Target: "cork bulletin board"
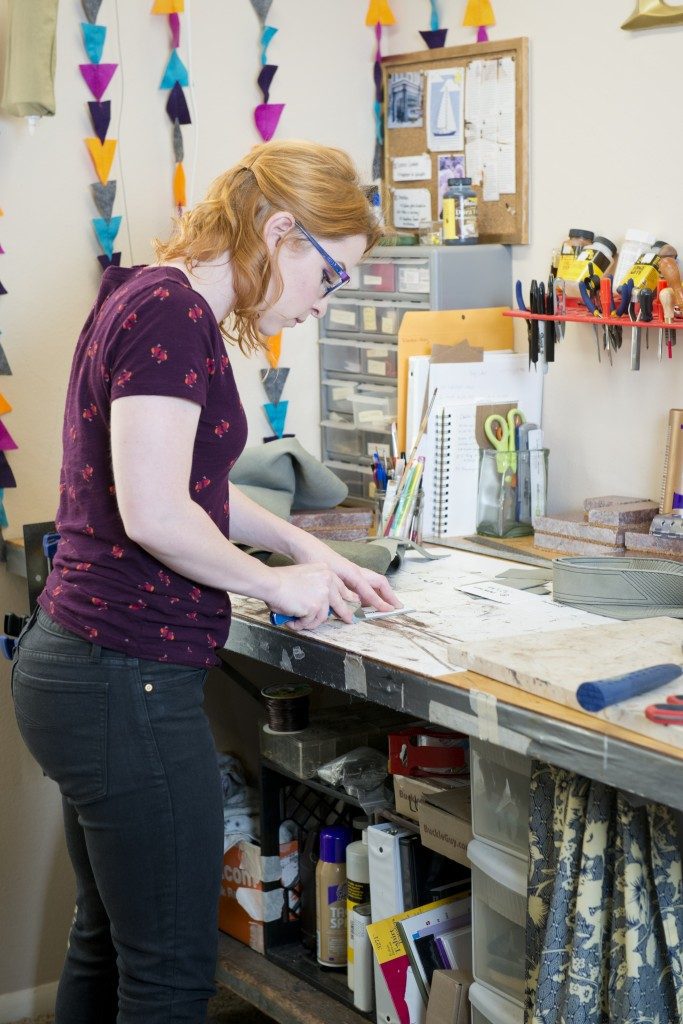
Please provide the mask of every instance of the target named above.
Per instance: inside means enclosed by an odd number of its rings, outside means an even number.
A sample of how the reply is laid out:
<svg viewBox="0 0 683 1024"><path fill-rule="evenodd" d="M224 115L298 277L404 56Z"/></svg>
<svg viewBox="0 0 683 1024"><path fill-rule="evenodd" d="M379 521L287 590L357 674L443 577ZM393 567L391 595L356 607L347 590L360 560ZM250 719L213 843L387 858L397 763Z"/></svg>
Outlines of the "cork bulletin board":
<svg viewBox="0 0 683 1024"><path fill-rule="evenodd" d="M385 101L384 163L385 219L391 229L417 231L417 227L395 224L395 191L400 188L402 201L411 199L402 189L428 189L431 199L432 220L437 221L441 189L439 185L439 158L446 155L445 148L433 152L428 143L435 138L437 110L431 117L428 98L438 69L461 69L463 123L459 132L464 143L447 152L463 153L464 163L452 176L471 176L479 200L478 213L479 241L487 243L522 244L528 243L528 38L517 39L429 50L387 57L381 61ZM482 67L495 70L495 61L500 69L505 66L514 78L508 80L507 99L510 107L505 127L507 147L498 144L495 135L498 115L496 89L477 88L477 122L468 106L474 97L474 84L468 97L468 84ZM500 190L492 179L493 170L485 182L485 163L478 184L468 165L475 165L475 148L469 146L479 131L497 143L493 154L501 153ZM397 124L396 99L392 100L390 85L396 90L404 75L410 86L421 82L420 99L414 99L412 112ZM432 173L420 180L394 180L395 159L417 157L422 167L421 174ZM508 162L505 175L502 169L503 153ZM438 144L444 148L449 143L445 139ZM442 182L447 172L441 171Z"/></svg>

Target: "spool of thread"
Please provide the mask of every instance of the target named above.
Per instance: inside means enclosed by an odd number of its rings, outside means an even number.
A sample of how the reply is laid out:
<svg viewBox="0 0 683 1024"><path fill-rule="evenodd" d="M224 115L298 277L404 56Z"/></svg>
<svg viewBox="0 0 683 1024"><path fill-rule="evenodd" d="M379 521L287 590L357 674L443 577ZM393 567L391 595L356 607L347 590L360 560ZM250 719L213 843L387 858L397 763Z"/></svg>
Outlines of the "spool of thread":
<svg viewBox="0 0 683 1024"><path fill-rule="evenodd" d="M353 989L354 993L354 1006L363 1012L371 1012L374 1007L374 983L372 946L367 931L367 927L371 922L370 904L362 904L354 907L352 914L352 928L354 959Z"/></svg>
<svg viewBox="0 0 683 1024"><path fill-rule="evenodd" d="M309 698L312 688L305 684L279 684L262 689L261 693L267 716L267 723L264 729L273 733L295 733L307 728L309 721Z"/></svg>

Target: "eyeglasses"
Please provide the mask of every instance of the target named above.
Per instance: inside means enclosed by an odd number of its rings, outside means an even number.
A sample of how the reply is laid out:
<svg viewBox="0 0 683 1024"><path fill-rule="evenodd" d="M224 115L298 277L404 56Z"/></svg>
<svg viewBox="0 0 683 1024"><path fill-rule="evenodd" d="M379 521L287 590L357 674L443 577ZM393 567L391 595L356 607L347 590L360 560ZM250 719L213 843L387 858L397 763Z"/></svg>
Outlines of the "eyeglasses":
<svg viewBox="0 0 683 1024"><path fill-rule="evenodd" d="M350 281L349 275L343 267L333 259L313 236L296 220L295 225L319 253L330 267L329 280L324 282L325 289L323 293L324 298L342 286Z"/></svg>

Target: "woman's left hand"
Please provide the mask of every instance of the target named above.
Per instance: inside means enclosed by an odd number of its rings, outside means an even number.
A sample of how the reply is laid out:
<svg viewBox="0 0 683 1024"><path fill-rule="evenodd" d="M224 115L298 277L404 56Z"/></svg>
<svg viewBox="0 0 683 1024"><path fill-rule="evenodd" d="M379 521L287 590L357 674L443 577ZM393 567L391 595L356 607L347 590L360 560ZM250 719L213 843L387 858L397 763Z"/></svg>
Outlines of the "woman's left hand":
<svg viewBox="0 0 683 1024"><path fill-rule="evenodd" d="M386 578L377 572L357 565L331 549L326 544L305 534L305 541L301 549L297 553L296 562L322 562L341 578L350 591L357 595L359 605L373 608L379 611L389 611L402 605Z"/></svg>

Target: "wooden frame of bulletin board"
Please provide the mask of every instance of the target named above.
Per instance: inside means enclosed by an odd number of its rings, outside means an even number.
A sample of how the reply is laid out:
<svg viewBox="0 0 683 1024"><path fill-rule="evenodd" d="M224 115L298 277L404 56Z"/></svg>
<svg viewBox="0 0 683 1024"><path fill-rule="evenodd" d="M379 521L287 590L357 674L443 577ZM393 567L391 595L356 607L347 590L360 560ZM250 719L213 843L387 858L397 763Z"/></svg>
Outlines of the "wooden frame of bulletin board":
<svg viewBox="0 0 683 1024"><path fill-rule="evenodd" d="M479 198L478 211L479 241L489 243L522 244L528 243L528 38L436 49L386 57L382 60L382 76L385 101L384 163L385 213L387 224L393 228L393 188L428 188L431 195L433 221L438 215L438 153L429 151L427 145L427 72L446 67L466 67L473 62L512 57L515 67L515 192L501 193L497 199L483 200L481 185L473 185ZM389 76L403 72L423 74L422 127L413 127L408 124L388 128ZM431 179L394 182L393 175L393 160L398 157L416 156L429 153L431 161ZM417 231L417 228L400 228L396 230ZM467 139L467 119L463 128ZM468 100L465 87L465 105Z"/></svg>

